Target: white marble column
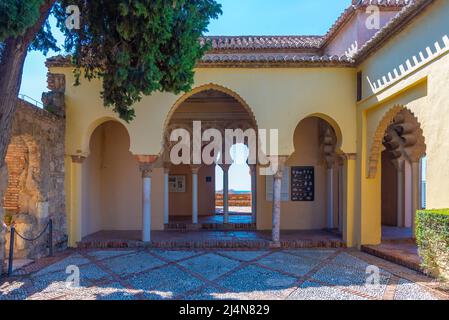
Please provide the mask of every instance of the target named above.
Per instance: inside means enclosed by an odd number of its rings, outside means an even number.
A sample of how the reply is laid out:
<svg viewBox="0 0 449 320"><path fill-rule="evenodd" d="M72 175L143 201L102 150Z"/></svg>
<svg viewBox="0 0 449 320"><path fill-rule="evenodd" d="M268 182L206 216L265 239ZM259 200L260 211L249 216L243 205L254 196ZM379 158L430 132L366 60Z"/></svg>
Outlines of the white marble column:
<svg viewBox="0 0 449 320"><path fill-rule="evenodd" d="M329 229L333 229L334 227L334 200L333 202L334 196L333 175L333 166L328 166L327 173L327 228Z"/></svg>
<svg viewBox="0 0 449 320"><path fill-rule="evenodd" d="M228 224L229 222L229 171L230 165L223 164L219 166L223 169L223 218L224 224Z"/></svg>
<svg viewBox="0 0 449 320"><path fill-rule="evenodd" d="M419 169L420 165L419 162L412 162L412 216L411 218L412 222L412 227L413 237L415 237L416 231L416 211L420 208L419 204L420 200L419 189L420 177Z"/></svg>
<svg viewBox="0 0 449 320"><path fill-rule="evenodd" d="M136 158L139 163L140 170L142 174L142 242L151 242L151 230L152 208L151 198L152 176L152 171L159 156L149 155L136 155Z"/></svg>
<svg viewBox="0 0 449 320"><path fill-rule="evenodd" d="M142 170L143 187L142 192L142 197L143 201L142 206L142 242L151 242L151 178L152 170L149 168Z"/></svg>
<svg viewBox="0 0 449 320"><path fill-rule="evenodd" d="M169 224L169 168L164 168L164 223L165 225Z"/></svg>
<svg viewBox="0 0 449 320"><path fill-rule="evenodd" d="M254 224L256 223L257 213L257 166L255 165L249 165L250 169L251 181L251 205L252 211L251 209L252 215L252 223Z"/></svg>
<svg viewBox="0 0 449 320"><path fill-rule="evenodd" d="M281 201L282 181L285 162L287 157L278 157L278 168L276 172L273 177L273 191L272 214L272 242L271 247L280 247L280 235L281 213Z"/></svg>
<svg viewBox="0 0 449 320"><path fill-rule="evenodd" d="M200 167L198 166L193 166L191 167L192 171L192 223L194 224L198 224L198 174Z"/></svg>
<svg viewBox="0 0 449 320"><path fill-rule="evenodd" d="M404 165L404 160L400 158L397 162L397 226L400 227L404 227L405 224L404 219Z"/></svg>

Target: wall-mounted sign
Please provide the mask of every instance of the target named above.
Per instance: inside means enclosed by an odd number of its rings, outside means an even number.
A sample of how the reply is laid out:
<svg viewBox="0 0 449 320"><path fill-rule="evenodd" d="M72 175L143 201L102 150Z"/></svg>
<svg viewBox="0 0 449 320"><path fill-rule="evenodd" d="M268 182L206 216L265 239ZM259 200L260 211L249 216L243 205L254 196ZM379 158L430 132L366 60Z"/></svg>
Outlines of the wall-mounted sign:
<svg viewBox="0 0 449 320"><path fill-rule="evenodd" d="M309 167L291 167L291 201L314 201L315 185L314 171L314 167L307 166Z"/></svg>
<svg viewBox="0 0 449 320"><path fill-rule="evenodd" d="M181 193L186 192L186 176L180 175L170 175L169 178L169 192L176 193Z"/></svg>

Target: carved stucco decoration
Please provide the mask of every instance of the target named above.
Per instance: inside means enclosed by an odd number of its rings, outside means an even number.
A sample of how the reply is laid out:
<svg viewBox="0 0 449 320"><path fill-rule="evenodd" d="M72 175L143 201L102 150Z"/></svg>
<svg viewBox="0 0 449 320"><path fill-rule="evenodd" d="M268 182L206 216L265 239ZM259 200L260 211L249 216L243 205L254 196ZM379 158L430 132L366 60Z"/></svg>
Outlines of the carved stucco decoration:
<svg viewBox="0 0 449 320"><path fill-rule="evenodd" d="M412 162L417 162L425 155L426 149L425 140L421 126L416 116L410 110L403 106L398 105L390 109L385 115L379 124L375 132L368 160L367 175L370 179L375 178L378 168L379 156L383 145L386 145L387 149L391 152L394 159L405 158Z"/></svg>

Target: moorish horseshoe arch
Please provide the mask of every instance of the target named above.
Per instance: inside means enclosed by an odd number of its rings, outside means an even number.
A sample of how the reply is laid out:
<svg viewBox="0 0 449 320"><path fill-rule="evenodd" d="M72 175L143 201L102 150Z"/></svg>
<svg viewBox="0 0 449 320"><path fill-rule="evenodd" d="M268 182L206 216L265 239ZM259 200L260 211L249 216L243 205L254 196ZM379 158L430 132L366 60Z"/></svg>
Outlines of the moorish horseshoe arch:
<svg viewBox="0 0 449 320"><path fill-rule="evenodd" d="M425 139L421 125L414 113L410 109L405 106L401 105L394 105L391 109L387 111L382 119L378 125L374 135L368 159L368 166L367 179L375 179L378 169L379 155L382 150L382 144L385 133L388 128L392 123L394 119L401 111L405 110L409 112L412 116L417 125L417 136L421 139L421 143L425 146Z"/></svg>
<svg viewBox="0 0 449 320"><path fill-rule="evenodd" d="M127 126L124 122L124 121L114 117L110 116L105 116L107 117L102 117L98 118L91 122L87 129L85 136L82 142L82 146L81 155L84 157L88 157L90 153L90 144L92 136L96 129L100 127L102 125L108 122L115 122L121 124L125 129L129 137L130 141L130 149L131 147L131 135Z"/></svg>
<svg viewBox="0 0 449 320"><path fill-rule="evenodd" d="M343 144L343 136L341 128L337 121L336 121L331 117L323 113L313 113L306 116L299 120L295 129L296 130L298 126L303 120L314 117L318 118L327 122L333 130L335 134L336 138L335 151L338 154L343 154L344 152L341 148Z"/></svg>
<svg viewBox="0 0 449 320"><path fill-rule="evenodd" d="M214 90L228 95L233 98L243 107L250 117L257 131L258 125L255 115L253 111L249 105L239 94L232 90L226 87L212 83L203 85L199 86L193 89L189 92L180 97L171 108L166 118L163 126L162 139L162 148L159 153L159 157L163 155L165 151L165 143L167 132L169 128L171 120L174 114L181 105L188 99L196 94L209 90Z"/></svg>

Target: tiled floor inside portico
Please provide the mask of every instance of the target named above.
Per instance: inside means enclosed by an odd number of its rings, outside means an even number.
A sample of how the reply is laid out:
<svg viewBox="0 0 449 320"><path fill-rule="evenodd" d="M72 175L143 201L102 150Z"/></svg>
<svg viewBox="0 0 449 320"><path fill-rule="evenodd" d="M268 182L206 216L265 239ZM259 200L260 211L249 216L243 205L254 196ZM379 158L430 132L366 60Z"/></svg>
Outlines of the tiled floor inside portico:
<svg viewBox="0 0 449 320"><path fill-rule="evenodd" d="M229 216L229 224L252 224L252 218L251 214L247 214L231 213ZM224 224L224 218L223 214L214 214L216 215L204 216L199 216L198 219L199 224ZM183 224L192 224L192 217L188 216L179 216L177 217L170 217L170 223Z"/></svg>
<svg viewBox="0 0 449 320"><path fill-rule="evenodd" d="M253 224L252 213L252 207L232 207L232 205L229 209L229 219L228 223L231 224L249 225ZM224 224L224 213L223 207L216 206L216 210L213 214L206 216L199 216L198 219L199 224L207 224L211 225L213 224L217 225ZM192 216L169 216L169 224L192 224Z"/></svg>
<svg viewBox="0 0 449 320"><path fill-rule="evenodd" d="M33 300L50 299L82 299L86 300L101 299L119 300L126 299L183 299L198 300L221 299L277 300L281 299L298 300L363 300L448 299L447 295L436 290L437 284L433 280L408 269L360 252L344 249L257 250L195 250L129 249L123 250L113 249L111 250L70 250L51 258L44 258L23 270L21 274L0 282L0 300L27 299ZM71 269L80 268L80 286L74 288L66 283L68 275L66 271L69 265ZM372 271L372 265L378 268L379 282L375 284L367 284L367 274L368 266Z"/></svg>

